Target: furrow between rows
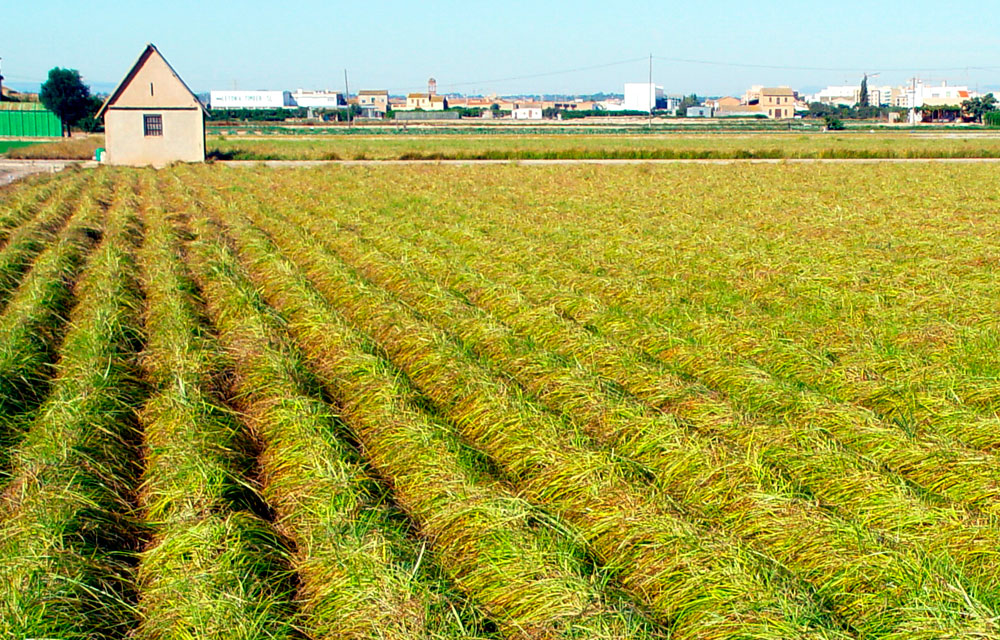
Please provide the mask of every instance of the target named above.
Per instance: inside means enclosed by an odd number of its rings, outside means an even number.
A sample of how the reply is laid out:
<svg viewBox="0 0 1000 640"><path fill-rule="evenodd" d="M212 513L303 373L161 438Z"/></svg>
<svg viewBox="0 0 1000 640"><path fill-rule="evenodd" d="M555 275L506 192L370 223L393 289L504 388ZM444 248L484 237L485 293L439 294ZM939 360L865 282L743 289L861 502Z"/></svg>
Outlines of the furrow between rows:
<svg viewBox="0 0 1000 640"><path fill-rule="evenodd" d="M573 259L554 257L537 247L525 245L525 240L499 230L491 235L458 233L432 226L433 233L423 233L419 227L434 223L421 219L416 232L427 246L443 246L492 278L528 292L540 305L551 305L574 322L657 359L675 373L721 392L734 407L756 419L805 427L848 448L890 474L897 474L924 490L993 515L1000 509L1000 472L993 456L950 446L948 442L908 435L895 426L887 425L858 407L834 403L825 397L781 383L757 368L729 361L709 345L694 345L680 329L650 320L645 314L642 300L618 296L605 290L597 279L569 266ZM394 228L413 227L413 222L399 221ZM462 248L463 241L473 249Z"/></svg>
<svg viewBox="0 0 1000 640"><path fill-rule="evenodd" d="M131 515L139 470L138 434L134 411L144 394L137 370L137 354L142 342L139 314L142 304L135 281L134 255L139 234L132 174L120 174L104 237L80 286L79 302L70 319L71 327L62 346L52 389L13 457L13 479L3 496L4 515L0 532L0 637L60 639L125 638L134 624L134 591L131 579L132 560L139 534Z"/></svg>
<svg viewBox="0 0 1000 640"><path fill-rule="evenodd" d="M540 348L530 332L518 334L471 307L466 300L435 284L410 264L391 261L359 244L356 238L323 224L317 217L291 213L282 220L267 220L268 227L298 221L312 238L319 238L371 283L389 290L441 328L454 333L466 346L494 362L554 410L577 422L590 436L653 471L661 487L705 524L732 530L777 561L811 582L851 625L873 638L902 627L947 630L967 625L990 628L989 619L976 619L987 606L973 604L945 585L970 581L988 599L997 586L995 563L967 566L968 578L954 572L961 560L950 555L951 548L924 549L925 539L909 539L902 549L876 539L800 498L759 459L747 459L745 454L712 438L694 434L672 418L651 411L637 401L609 391L577 363ZM980 528L972 550L974 559L984 559L1000 540L993 530ZM913 613L917 602L933 603L935 614L925 620Z"/></svg>
<svg viewBox="0 0 1000 640"><path fill-rule="evenodd" d="M272 525L253 512L260 502L250 476L254 469L253 446L245 429L220 398L227 362L205 325L196 301L197 290L186 274L175 215L165 209L164 196L147 173L143 187L143 219L146 232L138 255L146 306L143 318L148 340L141 364L154 392L138 414L143 432L144 468L138 504L153 538L140 555L136 576L140 622L134 636L142 640L255 638L263 640L287 640L295 636L288 551Z"/></svg>
<svg viewBox="0 0 1000 640"><path fill-rule="evenodd" d="M803 634L838 635L809 597L778 576L775 568L725 536L696 528L661 505L666 496L653 497L656 492L620 459L589 447L589 439L519 396L516 391L474 363L461 350L424 323L410 316L372 289L355 282L332 262L322 261L302 247L304 236L289 230L273 230L284 252L304 269L328 301L376 340L475 446L488 453L533 501L551 506L579 529L603 562L614 567L624 585L647 602L659 619L671 625L678 637L752 634L771 635Z"/></svg>
<svg viewBox="0 0 1000 640"><path fill-rule="evenodd" d="M331 394L336 398L347 423L362 444L366 455L389 482L398 501L419 525L422 534L431 542L434 555L455 583L494 618L506 635L514 637L651 637L656 631L622 599L607 595L593 583L601 584L600 573L591 575L581 549L554 519L523 501L489 476L487 467L450 434L449 430L421 410L421 401L386 361L365 351L361 337L316 307L316 295L290 277L289 267L261 253L261 248L247 240L243 229L237 236L255 277L290 320L290 327L307 347L308 358L323 374Z"/></svg>
<svg viewBox="0 0 1000 640"><path fill-rule="evenodd" d="M48 392L48 383L53 374L53 360L69 326L67 316L77 299L76 283L91 252L101 238L111 186L110 180L106 175L99 178L81 199L67 225L49 246L40 253L14 293L0 316L0 475L7 476L10 450L23 435L32 413Z"/></svg>
<svg viewBox="0 0 1000 640"><path fill-rule="evenodd" d="M262 442L263 497L275 509L277 526L295 543L292 565L302 583L297 598L303 614L298 624L313 638L410 638L424 635L454 637L479 635L482 617L451 596L408 536L406 524L390 509L383 489L369 478L364 465L342 440L343 431L330 407L320 399L318 385L305 370L301 355L282 337L282 321L266 309L214 227L202 218L194 222L195 237L189 251L193 273L205 296L208 309L221 343L234 361L235 388L242 411Z"/></svg>

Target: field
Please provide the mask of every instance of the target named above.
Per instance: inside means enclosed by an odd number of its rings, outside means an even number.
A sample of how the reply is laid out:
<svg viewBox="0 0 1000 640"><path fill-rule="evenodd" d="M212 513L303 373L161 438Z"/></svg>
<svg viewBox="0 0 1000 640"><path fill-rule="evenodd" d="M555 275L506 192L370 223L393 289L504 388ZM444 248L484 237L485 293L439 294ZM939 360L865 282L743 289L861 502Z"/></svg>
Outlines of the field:
<svg viewBox="0 0 1000 640"><path fill-rule="evenodd" d="M1000 189L992 165L732 165L502 166L415 165L270 169L254 166L178 166L162 171L103 168L28 179L0 192L0 637L80 639L737 638L907 639L1000 637L1000 365L997 323Z"/></svg>
<svg viewBox="0 0 1000 640"><path fill-rule="evenodd" d="M1000 158L1000 134L988 131L950 130L941 127L918 132L891 132L881 131L756 133L682 133L646 132L640 127L631 130L591 127L589 133L502 133L518 127L506 126L487 133L438 127L399 130L386 127L378 130L338 128L333 133L285 135L244 132L239 135L208 135L207 148L211 160L271 160L298 161L359 160L523 160L546 159L870 159L945 158ZM104 136L90 136L8 150L7 158L92 160L96 149L104 146Z"/></svg>
<svg viewBox="0 0 1000 640"><path fill-rule="evenodd" d="M209 139L208 148L219 159L254 160L467 160L481 159L504 160L549 159L725 159L758 158L1000 158L1000 137L986 133L926 133L922 134L854 132L838 133L735 134L729 133L685 134L645 134L640 130L634 133L606 134L599 133L534 135L410 134L301 136L282 138L266 136L223 136Z"/></svg>
<svg viewBox="0 0 1000 640"><path fill-rule="evenodd" d="M31 145L36 144L35 142L22 140L0 140L0 155L4 154L15 149L22 149Z"/></svg>

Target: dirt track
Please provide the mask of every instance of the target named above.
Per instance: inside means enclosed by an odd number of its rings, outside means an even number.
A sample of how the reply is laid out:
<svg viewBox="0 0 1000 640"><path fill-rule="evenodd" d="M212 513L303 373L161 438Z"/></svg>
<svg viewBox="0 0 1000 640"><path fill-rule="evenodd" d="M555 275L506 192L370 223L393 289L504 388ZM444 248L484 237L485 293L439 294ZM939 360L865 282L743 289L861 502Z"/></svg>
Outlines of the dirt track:
<svg viewBox="0 0 1000 640"><path fill-rule="evenodd" d="M0 160L0 187L5 186L21 178L38 173L54 173L62 170L71 165L77 164L89 168L97 165L93 162L85 162L66 160Z"/></svg>

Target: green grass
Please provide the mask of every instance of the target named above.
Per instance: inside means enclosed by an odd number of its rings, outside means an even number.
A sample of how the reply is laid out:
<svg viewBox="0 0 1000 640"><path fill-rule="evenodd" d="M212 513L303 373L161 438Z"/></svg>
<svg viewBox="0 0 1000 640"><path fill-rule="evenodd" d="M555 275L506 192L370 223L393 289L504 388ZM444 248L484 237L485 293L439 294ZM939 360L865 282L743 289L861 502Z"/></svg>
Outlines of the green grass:
<svg viewBox="0 0 1000 640"><path fill-rule="evenodd" d="M0 140L0 155L4 154L13 149L18 149L30 146L30 145L39 144L41 141L34 141L20 140L16 141L6 140Z"/></svg>
<svg viewBox="0 0 1000 640"><path fill-rule="evenodd" d="M6 495L0 539L0 636L26 638L65 638L124 637L134 620L130 556L136 549L138 531L131 515L138 472L134 412L144 393L136 372L135 352L142 338L137 317L141 303L134 280L134 253L138 230L130 181L126 178L117 190L105 238L81 284L80 301L71 318L72 326L60 351L59 370L50 394L14 454L11 488Z"/></svg>
<svg viewBox="0 0 1000 640"><path fill-rule="evenodd" d="M36 256L40 253L57 237L59 232L73 211L72 202L79 197L81 188L85 187L86 179L81 177L76 180L68 180L62 185L63 189L54 195L51 201L30 221L11 231L6 243L0 250L0 311L10 296L17 287Z"/></svg>
<svg viewBox="0 0 1000 640"><path fill-rule="evenodd" d="M1000 138L969 132L912 134L906 133L732 133L700 134L694 133L658 134L628 133L610 134L592 133L552 134L523 132L518 136L462 134L307 136L272 139L236 137L209 139L209 151L223 159L248 160L449 160L618 159L769 159L795 158L816 159L927 158L1000 158Z"/></svg>
<svg viewBox="0 0 1000 640"><path fill-rule="evenodd" d="M54 372L52 364L67 328L65 319L75 299L74 286L89 253L101 237L105 214L104 205L110 194L111 182L104 178L96 180L92 190L86 193L66 228L35 259L31 268L7 300L0 318L0 445L0 477L6 477L11 450L21 437L35 410L48 392L48 384Z"/></svg>

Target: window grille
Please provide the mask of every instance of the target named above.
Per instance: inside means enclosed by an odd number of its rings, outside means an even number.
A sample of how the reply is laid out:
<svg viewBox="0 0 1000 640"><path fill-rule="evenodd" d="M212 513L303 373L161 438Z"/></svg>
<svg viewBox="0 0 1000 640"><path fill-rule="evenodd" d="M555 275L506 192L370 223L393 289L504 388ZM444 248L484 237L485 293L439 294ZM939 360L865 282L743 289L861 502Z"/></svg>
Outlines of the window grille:
<svg viewBox="0 0 1000 640"><path fill-rule="evenodd" d="M158 114L154 115L144 115L144 134L146 137L155 136L163 136L163 131L162 116Z"/></svg>

